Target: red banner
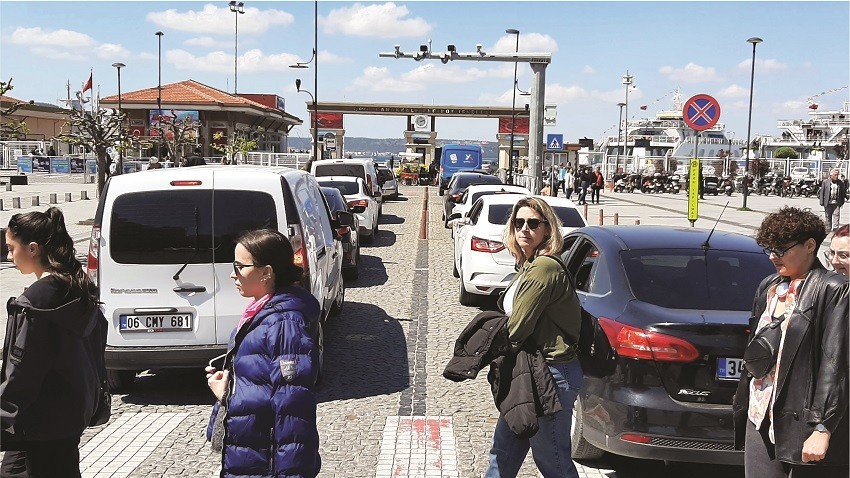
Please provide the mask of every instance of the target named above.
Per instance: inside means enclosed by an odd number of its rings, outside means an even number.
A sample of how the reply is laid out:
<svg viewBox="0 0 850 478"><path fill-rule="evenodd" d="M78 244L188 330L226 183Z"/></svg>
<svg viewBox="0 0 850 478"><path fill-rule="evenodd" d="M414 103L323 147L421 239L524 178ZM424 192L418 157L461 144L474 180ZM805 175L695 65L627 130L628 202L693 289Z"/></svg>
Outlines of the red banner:
<svg viewBox="0 0 850 478"><path fill-rule="evenodd" d="M513 133L516 134L529 134L529 117L516 117L514 122ZM499 117L499 134L512 134L511 121L511 117Z"/></svg>
<svg viewBox="0 0 850 478"><path fill-rule="evenodd" d="M317 122L320 129L343 129L343 113L319 113ZM312 128L313 113L311 111L311 123L310 128Z"/></svg>

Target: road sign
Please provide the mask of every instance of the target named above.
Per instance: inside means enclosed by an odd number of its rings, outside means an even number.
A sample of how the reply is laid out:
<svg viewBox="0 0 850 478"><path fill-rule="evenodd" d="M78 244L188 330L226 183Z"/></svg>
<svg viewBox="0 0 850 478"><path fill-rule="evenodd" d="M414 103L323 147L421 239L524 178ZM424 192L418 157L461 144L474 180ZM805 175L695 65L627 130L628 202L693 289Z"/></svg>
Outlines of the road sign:
<svg viewBox="0 0 850 478"><path fill-rule="evenodd" d="M336 141L335 134L333 133L325 133L324 136L324 140L325 148L328 149L332 149L336 147Z"/></svg>
<svg viewBox="0 0 850 478"><path fill-rule="evenodd" d="M547 137L546 146L547 150L559 150L559 151L563 149L563 134L548 134Z"/></svg>
<svg viewBox="0 0 850 478"><path fill-rule="evenodd" d="M694 130L701 131L711 128L717 123L720 117L721 111L719 103L711 96L704 94L700 94L692 97L685 102L683 109L683 118L686 124Z"/></svg>

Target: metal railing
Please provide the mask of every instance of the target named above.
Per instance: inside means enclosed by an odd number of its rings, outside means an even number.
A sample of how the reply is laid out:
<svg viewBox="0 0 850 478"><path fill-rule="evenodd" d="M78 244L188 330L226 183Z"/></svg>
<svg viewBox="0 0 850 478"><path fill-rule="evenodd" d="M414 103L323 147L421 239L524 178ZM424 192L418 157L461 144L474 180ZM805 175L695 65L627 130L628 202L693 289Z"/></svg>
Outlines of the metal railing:
<svg viewBox="0 0 850 478"><path fill-rule="evenodd" d="M306 165L310 158L310 153L281 153L259 152L248 152L243 159L240 153L236 155L236 164L248 164L262 166L279 166L299 169Z"/></svg>

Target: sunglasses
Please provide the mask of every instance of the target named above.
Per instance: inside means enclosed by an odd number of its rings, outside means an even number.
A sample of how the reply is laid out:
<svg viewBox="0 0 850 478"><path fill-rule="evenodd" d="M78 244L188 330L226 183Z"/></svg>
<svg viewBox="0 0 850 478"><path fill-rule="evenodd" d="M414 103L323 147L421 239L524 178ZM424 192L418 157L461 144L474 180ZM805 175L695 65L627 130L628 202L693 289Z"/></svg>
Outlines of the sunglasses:
<svg viewBox="0 0 850 478"><path fill-rule="evenodd" d="M233 262L233 269L235 274L237 275L241 275L241 270L246 267L265 267L265 265L257 264L241 264L237 262Z"/></svg>
<svg viewBox="0 0 850 478"><path fill-rule="evenodd" d="M840 260L847 261L850 257L850 252L846 251L841 251L825 250L824 254L828 261L832 261L836 254Z"/></svg>
<svg viewBox="0 0 850 478"><path fill-rule="evenodd" d="M772 254L779 258L783 257L789 250L803 243L803 242L797 242L783 249L767 247L763 248L764 253L769 256Z"/></svg>
<svg viewBox="0 0 850 478"><path fill-rule="evenodd" d="M513 221L514 228L518 230L523 228L524 225L527 224L530 230L535 230L542 224L548 224L548 221L535 218L530 218L526 220L525 218L515 218Z"/></svg>

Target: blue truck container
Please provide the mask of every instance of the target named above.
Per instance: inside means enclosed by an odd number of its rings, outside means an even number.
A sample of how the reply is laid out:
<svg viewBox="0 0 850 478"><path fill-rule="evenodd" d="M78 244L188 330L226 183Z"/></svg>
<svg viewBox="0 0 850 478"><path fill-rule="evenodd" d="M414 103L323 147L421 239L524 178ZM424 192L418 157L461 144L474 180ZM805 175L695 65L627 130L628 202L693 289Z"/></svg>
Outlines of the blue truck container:
<svg viewBox="0 0 850 478"><path fill-rule="evenodd" d="M483 152L481 147L477 145L446 144L442 148L440 159L439 190L439 194L442 195L447 187L449 181L454 173L461 171L480 169L482 165Z"/></svg>

